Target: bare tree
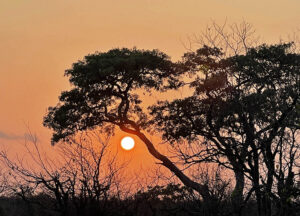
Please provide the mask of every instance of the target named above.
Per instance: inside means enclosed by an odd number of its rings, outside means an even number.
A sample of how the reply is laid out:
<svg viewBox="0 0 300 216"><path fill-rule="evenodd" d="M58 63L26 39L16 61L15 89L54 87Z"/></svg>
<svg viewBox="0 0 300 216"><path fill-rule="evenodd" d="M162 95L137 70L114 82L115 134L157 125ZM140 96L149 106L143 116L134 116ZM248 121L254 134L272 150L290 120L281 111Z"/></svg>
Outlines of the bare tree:
<svg viewBox="0 0 300 216"><path fill-rule="evenodd" d="M118 163L116 159L117 154L110 152L109 145L109 141L110 135L102 136L95 132L86 132L76 137L70 138L69 143L60 145L56 147L60 155L53 159L43 154L37 141L36 137L32 136L29 142L27 141L25 145L31 161L27 163L18 157L16 160L11 159L5 150L0 152L0 159L5 166L9 173L9 188L12 193L33 204L43 205L42 201L32 199L32 197L42 194L48 195L54 201L52 208L64 215L72 214L85 215L89 215L90 211L106 211L108 199L115 194L120 186L121 169L127 164L123 163ZM75 206L76 212L70 211Z"/></svg>
<svg viewBox="0 0 300 216"><path fill-rule="evenodd" d="M194 34L188 37L186 42L181 42L188 51L193 51L204 46L215 47L220 48L225 55L227 57L239 54L245 54L249 48L257 46L261 37L257 36L255 28L249 23L244 20L238 23L228 23L226 19L223 23L218 23L213 20L208 24L207 24L206 28L198 34Z"/></svg>

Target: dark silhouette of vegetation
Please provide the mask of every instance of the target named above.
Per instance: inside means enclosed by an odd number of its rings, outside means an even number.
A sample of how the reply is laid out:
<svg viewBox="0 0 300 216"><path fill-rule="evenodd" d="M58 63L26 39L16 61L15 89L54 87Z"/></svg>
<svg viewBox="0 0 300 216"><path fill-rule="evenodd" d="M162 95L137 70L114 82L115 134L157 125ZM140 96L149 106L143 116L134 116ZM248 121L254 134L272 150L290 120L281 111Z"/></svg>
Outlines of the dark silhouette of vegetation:
<svg viewBox="0 0 300 216"><path fill-rule="evenodd" d="M201 34L189 38L186 52L180 61L174 62L164 53L157 50L117 49L86 55L84 59L75 63L65 73L72 86L71 90L62 92L57 105L49 108L43 122L44 126L53 130L52 143L60 152L62 160L52 160L42 154L35 137L31 137L32 148L26 147L29 154L32 166L27 166L21 158L10 158L5 150L0 152L0 158L2 162L0 188L0 215L76 215L80 216L93 215L146 215L183 215L201 215L208 216L221 215L295 216L300 214L300 97L300 55L295 43L280 43L272 45L260 44L251 25L245 22L228 26L212 22ZM144 189L122 179L122 169L127 165L117 163L116 156L108 151L108 140L114 133L115 127L134 136L144 143L151 155L175 177L165 181L161 184L151 184ZM161 138L170 151L164 155L159 151L156 144L150 138L151 134ZM168 98L161 101L155 98Z"/></svg>
<svg viewBox="0 0 300 216"><path fill-rule="evenodd" d="M299 99L300 54L289 53L290 44L278 44L280 45L268 46L264 45L257 48L249 49L245 55L238 55L223 59L221 49L205 47L196 51L185 54L182 66L182 71L196 77L189 85L194 91L192 96L170 102L160 102L158 106L152 106L152 113L155 117L153 121L160 128L165 138L169 140L187 139L197 145L201 145L206 148L192 155L187 154L183 155L187 163L198 163L208 161L215 162L234 171L236 182L236 186L233 193L235 197L237 206L242 206L245 176L251 180L253 189L256 195L259 214L264 210L266 215L271 215L271 198L274 194L273 188L275 178L278 184L286 184L285 181L290 181L289 185L293 188L294 172L297 165L294 161L299 159L299 128L297 124L299 117L296 110L296 104ZM286 201L286 197L281 197L281 189L277 189L277 199ZM199 69L204 73L201 77L198 73ZM262 175L262 169L266 169L266 175ZM300 193L291 189L289 193Z"/></svg>
<svg viewBox="0 0 300 216"><path fill-rule="evenodd" d="M62 156L52 159L43 154L35 137L31 136L31 141L26 143L26 147L30 157L31 162L30 166L18 157L17 161L10 158L5 150L0 152L0 159L4 165L8 174L4 176L6 184L5 186L6 190L1 193L16 200L23 199L23 205L26 205L30 214L35 214L34 210L46 209L57 214L64 215L97 215L107 212L109 200L112 196L118 196L120 192L117 187L120 187L121 170L126 164L121 164L116 162L116 154L111 154L108 149L109 145L109 136L102 138L98 133L90 132L77 137L70 139L68 144L58 146L58 153Z"/></svg>
<svg viewBox="0 0 300 216"><path fill-rule="evenodd" d="M208 209L206 203L203 203L201 199L188 188L175 184L169 184L165 186L158 186L150 187L145 191L139 191L133 195L122 199L111 197L107 200L107 207L104 212L103 209L99 210L99 206L102 206L101 201L87 204L85 212L78 212L70 200L68 212L61 212L56 209L52 210L53 206L50 205L55 201L55 199L45 194L34 195L26 197L26 200L22 199L18 196L4 197L0 199L1 209L1 215L13 216L22 215L26 216L29 215L35 216L42 215L56 216L61 215L94 215L139 216L150 216L154 215L161 216L168 216L175 215L180 216L195 215L230 215L230 207L226 200L216 201L217 205L212 208ZM249 206L249 212L253 211L253 207ZM41 205L42 202L47 208ZM244 215L252 215L248 213Z"/></svg>
<svg viewBox="0 0 300 216"><path fill-rule="evenodd" d="M21 159L15 160L10 158L5 150L0 152L0 158L7 175L2 175L3 188L6 189L1 191L0 208L1 215L54 215L73 216L100 215L172 215L197 215L201 213L205 215L227 215L230 211L230 204L227 200L230 195L230 186L229 181L225 181L220 178L220 170L203 171L201 178L207 186L213 198L209 202L201 200L200 196L188 187L172 183L164 185L155 185L144 188L134 188L127 182L121 181L122 176L121 169L127 164L116 164L115 156L108 153L108 136L104 140L96 133L89 132L69 139L69 143L63 143L57 149L62 157L54 160L44 155L35 137L31 137L29 142L24 143L32 161L29 166Z"/></svg>
<svg viewBox="0 0 300 216"><path fill-rule="evenodd" d="M169 158L157 151L152 142L148 139L142 129L146 129L149 122L146 114L140 105L141 103L140 97L135 90L154 91L163 91L169 88L174 88L181 84L174 78L175 74L174 65L165 54L155 50L151 51L147 51L134 49L115 49L104 53L97 53L92 55L86 56L84 60L74 64L72 69L67 70L65 74L70 77L69 81L75 86L71 91L63 92L60 98L61 103L54 107L50 107L48 114L44 120L44 125L55 130L52 141L55 143L61 140L68 140L68 136L75 134L78 131L90 129L101 126L108 123L119 127L122 131L130 133L140 138L146 145L150 153L177 176L184 184L200 192L202 196L206 198L210 196L207 189L204 185L194 182L183 173Z"/></svg>
<svg viewBox="0 0 300 216"><path fill-rule="evenodd" d="M172 63L167 55L156 50L150 51L131 49L116 49L103 53L97 53L86 56L84 60L76 63L65 74L73 85L73 89L62 93L59 105L50 108L44 120L44 125L54 130L52 142L66 141L77 132L102 127L117 126L123 131L134 135L144 142L150 153L179 178L185 186L198 192L206 203L213 201L213 196L207 184L190 177L165 155L161 154L147 136L146 130L159 134L172 145L187 140L190 146L199 146L199 152L181 152L182 160L185 164L215 163L233 171L235 178L235 186L231 196L234 214L241 215L243 208L254 192L258 215L291 215L300 192L295 183L299 166L299 115L296 108L299 99L300 55L291 51L292 44L263 45L256 47L249 47L244 43L244 53L239 54L239 48L231 55L224 55L221 48L205 46L195 51L186 53L181 62ZM192 95L156 102L149 108L149 113L142 105L141 92L155 94L156 92L175 91L180 87L191 90ZM245 183L249 181L250 185L247 189Z"/></svg>

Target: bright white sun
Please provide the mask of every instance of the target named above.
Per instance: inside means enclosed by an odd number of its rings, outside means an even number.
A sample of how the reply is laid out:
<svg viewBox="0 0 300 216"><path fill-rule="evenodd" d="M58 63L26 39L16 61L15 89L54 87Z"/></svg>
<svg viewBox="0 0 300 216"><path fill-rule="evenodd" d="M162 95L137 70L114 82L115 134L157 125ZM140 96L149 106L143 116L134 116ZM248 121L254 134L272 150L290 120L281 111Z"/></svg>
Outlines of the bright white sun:
<svg viewBox="0 0 300 216"><path fill-rule="evenodd" d="M135 143L133 138L128 136L124 137L121 141L121 147L126 150L130 150L134 147Z"/></svg>

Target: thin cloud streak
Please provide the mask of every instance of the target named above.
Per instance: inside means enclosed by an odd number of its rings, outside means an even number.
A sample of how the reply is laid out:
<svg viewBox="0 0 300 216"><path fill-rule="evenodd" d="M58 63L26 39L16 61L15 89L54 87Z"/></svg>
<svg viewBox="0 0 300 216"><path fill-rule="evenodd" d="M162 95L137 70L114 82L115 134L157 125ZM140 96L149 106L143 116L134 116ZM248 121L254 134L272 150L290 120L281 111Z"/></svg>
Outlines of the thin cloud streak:
<svg viewBox="0 0 300 216"><path fill-rule="evenodd" d="M12 134L8 134L2 131L0 131L0 139L11 140L15 140L24 139L24 136L20 136Z"/></svg>

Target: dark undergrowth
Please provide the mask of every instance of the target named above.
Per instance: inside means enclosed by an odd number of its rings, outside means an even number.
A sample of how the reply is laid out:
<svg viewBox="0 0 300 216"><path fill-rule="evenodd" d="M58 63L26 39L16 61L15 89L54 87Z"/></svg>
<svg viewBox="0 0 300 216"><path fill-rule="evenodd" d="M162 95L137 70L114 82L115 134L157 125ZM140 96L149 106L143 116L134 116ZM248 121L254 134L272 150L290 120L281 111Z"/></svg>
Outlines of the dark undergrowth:
<svg viewBox="0 0 300 216"><path fill-rule="evenodd" d="M238 215L233 212L233 207L230 200L230 196L224 196L220 199L216 197L208 201L203 201L191 191L186 188L179 185L174 185L170 184L166 186L157 186L149 188L146 192L139 191L133 195L123 199L115 197L109 197L98 200L91 200L80 197L76 200L68 200L62 205L54 198L43 193L43 194L25 197L13 196L0 198L0 216L51 216L140 216L191 216L195 215L212 216L221 216ZM272 205L273 215L288 215L295 216L300 215L300 201L290 199L290 205L282 212L275 203ZM256 211L257 208L255 200L251 199L241 207L239 215L244 216L253 216L258 215Z"/></svg>

